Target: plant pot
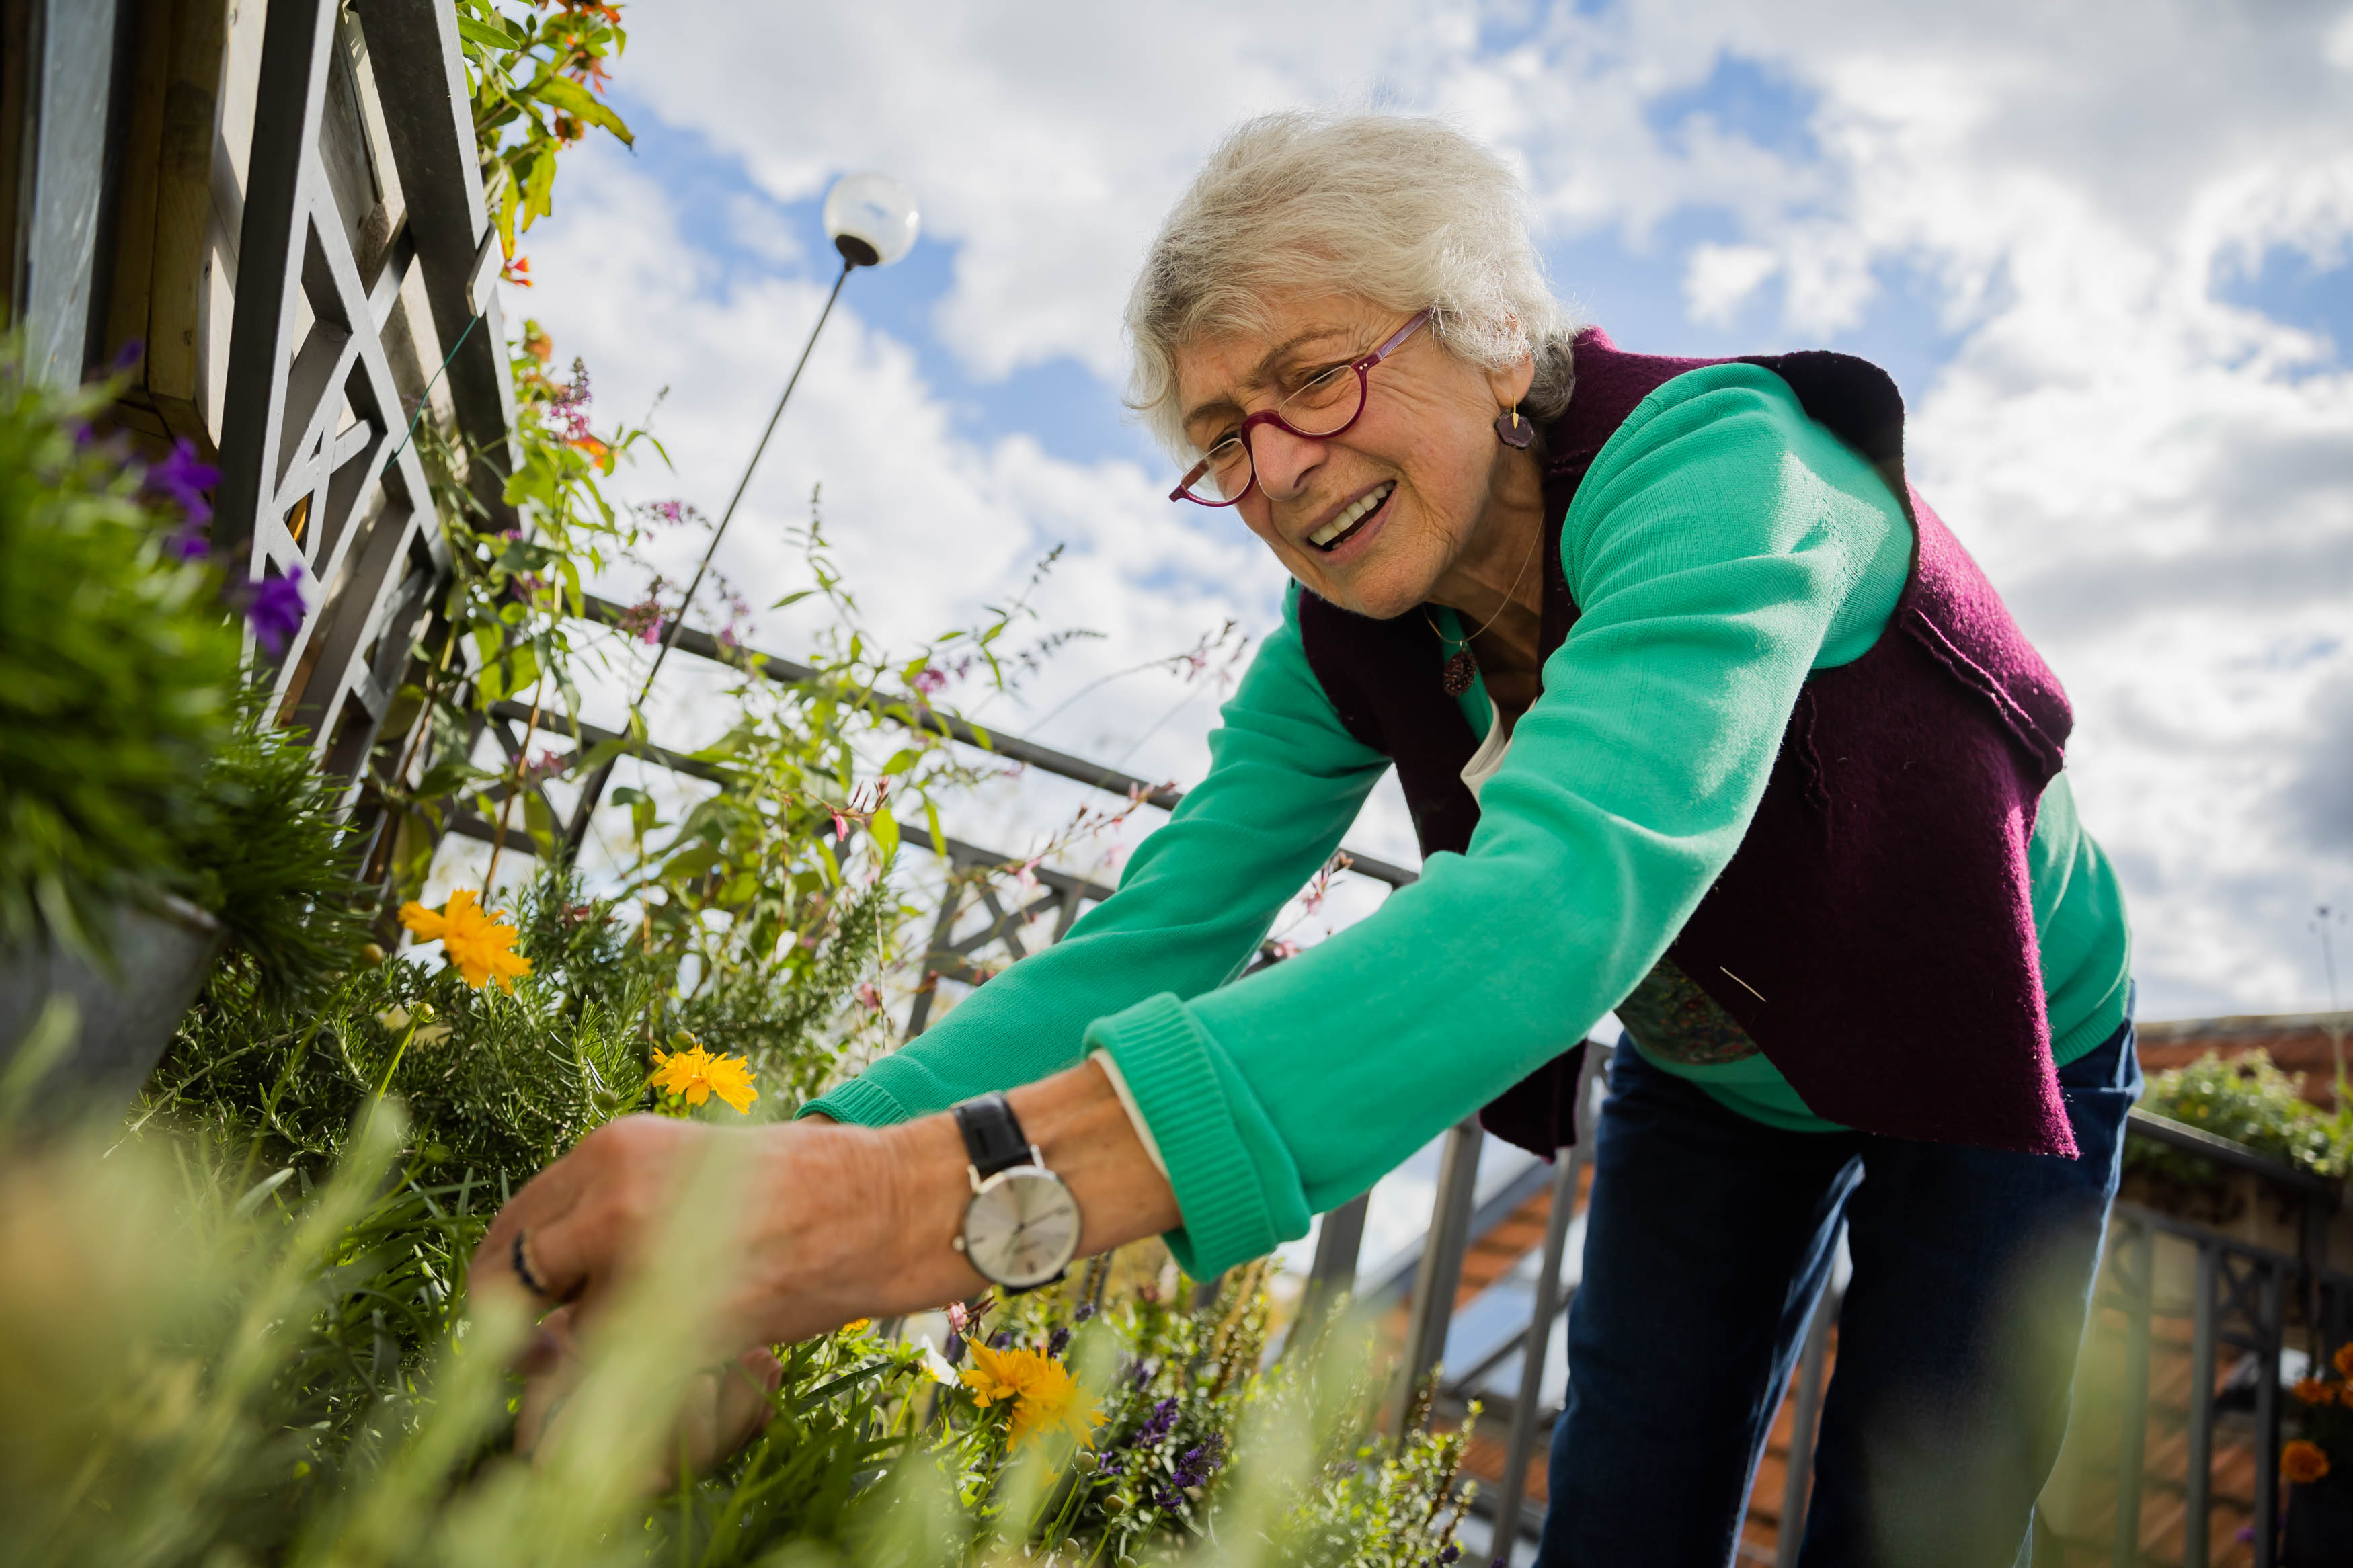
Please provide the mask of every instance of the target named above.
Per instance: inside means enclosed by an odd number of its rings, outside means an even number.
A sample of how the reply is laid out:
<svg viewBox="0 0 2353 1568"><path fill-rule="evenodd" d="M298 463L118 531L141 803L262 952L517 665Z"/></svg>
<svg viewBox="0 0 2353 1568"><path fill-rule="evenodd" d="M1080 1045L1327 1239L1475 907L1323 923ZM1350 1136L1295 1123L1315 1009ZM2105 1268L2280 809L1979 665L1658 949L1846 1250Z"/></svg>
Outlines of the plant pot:
<svg viewBox="0 0 2353 1568"><path fill-rule="evenodd" d="M2343 1568L2353 1562L2353 1478L2331 1475L2316 1483L2290 1485L2284 1516L2281 1568Z"/></svg>
<svg viewBox="0 0 2353 1568"><path fill-rule="evenodd" d="M52 996L69 999L74 1005L77 1026L73 1039L26 1096L22 1113L31 1125L55 1128L89 1113L119 1113L153 1069L221 951L226 934L210 914L177 898L162 895L141 906L119 905L112 919L111 946L121 968L118 979L52 943L0 952L0 1077L9 1073Z"/></svg>

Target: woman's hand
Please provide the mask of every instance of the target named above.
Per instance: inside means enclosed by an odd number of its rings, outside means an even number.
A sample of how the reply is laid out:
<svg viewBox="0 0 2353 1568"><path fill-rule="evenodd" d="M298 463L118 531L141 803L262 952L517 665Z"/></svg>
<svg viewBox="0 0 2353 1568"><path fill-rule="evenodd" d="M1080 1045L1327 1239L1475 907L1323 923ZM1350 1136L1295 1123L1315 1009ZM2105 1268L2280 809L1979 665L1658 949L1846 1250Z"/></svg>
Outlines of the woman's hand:
<svg viewBox="0 0 2353 1568"><path fill-rule="evenodd" d="M684 1393L671 1434L643 1489L649 1493L664 1489L676 1479L671 1468L681 1455L690 1470L700 1473L765 1429L775 1411L771 1400L781 1385L783 1366L769 1347L759 1346L741 1353L731 1362L696 1373ZM580 1354L574 1307L557 1308L543 1320L522 1363L528 1378L518 1415L514 1447L519 1454L532 1456L543 1443L559 1434L585 1367Z"/></svg>
<svg viewBox="0 0 2353 1568"><path fill-rule="evenodd" d="M474 1258L468 1288L479 1298L521 1294L549 1315L522 1367L530 1380L517 1443L526 1449L561 1421L562 1404L580 1368L574 1347L672 1225L705 1162L717 1158L724 1198L700 1212L729 1227L730 1267L710 1279L703 1362L732 1363L756 1381L773 1377L765 1347L811 1338L856 1319L896 1316L976 1295L987 1283L953 1246L971 1189L967 1155L952 1117L944 1113L879 1130L812 1121L735 1129L638 1115L601 1127L520 1190L497 1216ZM1082 1254L1097 1253L1181 1223L1171 1188L1151 1162L1103 1072L1089 1064L1011 1092L1026 1133L1071 1189L1081 1211ZM690 1450L715 1458L758 1428L750 1382L731 1374L686 1413Z"/></svg>
<svg viewBox="0 0 2353 1568"><path fill-rule="evenodd" d="M475 1255L469 1287L478 1293L522 1292L543 1306L577 1303L566 1331L597 1316L667 1229L680 1222L680 1206L706 1162L717 1162L718 1199L700 1207L705 1222L727 1226L730 1267L713 1276L704 1321L733 1348L804 1340L862 1315L892 1268L898 1192L881 1131L822 1124L778 1124L738 1130L639 1114L599 1128L522 1188L500 1213Z"/></svg>

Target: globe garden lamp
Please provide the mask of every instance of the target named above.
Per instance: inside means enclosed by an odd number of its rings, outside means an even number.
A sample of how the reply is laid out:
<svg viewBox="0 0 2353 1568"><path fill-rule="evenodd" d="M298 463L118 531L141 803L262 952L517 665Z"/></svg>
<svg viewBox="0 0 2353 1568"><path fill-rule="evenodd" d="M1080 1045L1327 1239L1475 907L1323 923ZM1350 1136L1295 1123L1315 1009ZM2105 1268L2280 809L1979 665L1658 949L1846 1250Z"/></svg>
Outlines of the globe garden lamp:
<svg viewBox="0 0 2353 1568"><path fill-rule="evenodd" d="M898 182L879 173L862 172L848 174L833 184L823 204L822 217L826 231L849 268L889 266L908 253L917 236L921 216L911 194Z"/></svg>
<svg viewBox="0 0 2353 1568"><path fill-rule="evenodd" d="M672 616L640 689L636 707L642 710L666 657L676 641L694 597L846 281L852 269L891 265L912 249L919 228L919 213L912 195L897 181L876 172L846 174L831 187L821 208L824 226L844 264L730 500L676 614ZM575 864L586 839L592 816L618 758L605 761L585 780L560 852L562 865Z"/></svg>

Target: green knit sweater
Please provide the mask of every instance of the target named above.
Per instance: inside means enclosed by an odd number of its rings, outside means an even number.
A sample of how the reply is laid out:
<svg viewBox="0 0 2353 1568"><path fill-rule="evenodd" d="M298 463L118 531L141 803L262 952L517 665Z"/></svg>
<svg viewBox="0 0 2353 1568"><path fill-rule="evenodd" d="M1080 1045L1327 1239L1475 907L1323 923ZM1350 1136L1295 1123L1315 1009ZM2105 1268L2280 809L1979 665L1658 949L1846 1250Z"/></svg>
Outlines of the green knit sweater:
<svg viewBox="0 0 2353 1568"><path fill-rule="evenodd" d="M1184 1225L1166 1238L1188 1270L1204 1277L1304 1234L1313 1215L1355 1196L1435 1135L1577 1041L1643 981L1742 840L1806 675L1860 658L1882 633L1908 573L1910 532L1893 494L1867 462L1808 417L1785 383L1759 366L1726 363L1685 374L1653 392L1615 433L1585 478L1561 534L1563 565L1581 617L1543 668L1543 693L1517 723L1467 854L1438 853L1373 916L1239 984L1232 983L1282 907L1334 851L1388 762L1345 730L1303 655L1293 596L1210 737L1211 770L1132 858L1116 894L1075 923L1063 942L1013 966L955 1007L922 1037L807 1108L851 1123L888 1124L1043 1078L1103 1048L1116 1062L1166 1165ZM2128 937L2113 870L2076 819L2064 776L2046 790L2031 850L2033 900L2056 1055L2070 1061L2114 1032L2127 1005ZM1793 1131L1825 1130L1760 1055L1705 1065L1646 1052L1743 1112ZM1488 705L1476 689L1464 700L1481 726Z"/></svg>

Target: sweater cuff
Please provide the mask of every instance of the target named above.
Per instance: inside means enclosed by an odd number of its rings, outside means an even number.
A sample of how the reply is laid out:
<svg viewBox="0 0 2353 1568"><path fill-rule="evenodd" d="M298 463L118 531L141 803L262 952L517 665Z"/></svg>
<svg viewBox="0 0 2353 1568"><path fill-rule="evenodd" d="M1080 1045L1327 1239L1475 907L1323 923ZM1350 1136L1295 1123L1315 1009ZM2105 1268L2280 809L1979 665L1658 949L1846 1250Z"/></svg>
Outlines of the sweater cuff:
<svg viewBox="0 0 2353 1568"><path fill-rule="evenodd" d="M862 1075L807 1103L795 1113L795 1121L818 1112L839 1122L864 1126L886 1126L912 1120L913 1114L868 1077Z"/></svg>
<svg viewBox="0 0 2353 1568"><path fill-rule="evenodd" d="M1184 1224L1163 1237L1187 1273L1196 1279L1212 1278L1230 1266L1271 1251L1280 1242L1245 1136L1229 1106L1215 1060L1218 1048L1175 994L1163 994L1092 1025L1086 1037L1087 1049L1103 1049L1113 1058L1163 1159Z"/></svg>

